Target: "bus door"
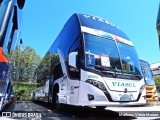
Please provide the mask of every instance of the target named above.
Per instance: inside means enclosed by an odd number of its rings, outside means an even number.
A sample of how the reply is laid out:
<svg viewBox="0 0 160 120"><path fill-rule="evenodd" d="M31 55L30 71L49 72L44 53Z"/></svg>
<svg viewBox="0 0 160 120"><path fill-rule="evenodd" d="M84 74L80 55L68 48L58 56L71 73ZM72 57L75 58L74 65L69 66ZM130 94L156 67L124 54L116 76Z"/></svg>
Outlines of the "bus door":
<svg viewBox="0 0 160 120"><path fill-rule="evenodd" d="M68 85L67 72L65 62L64 56L60 49L58 49L58 53L60 61L59 69L62 69L60 70L62 73L62 77L59 79L61 79L60 88L60 93L59 98L61 99L59 99L61 103L67 103L67 89Z"/></svg>
<svg viewBox="0 0 160 120"><path fill-rule="evenodd" d="M80 80L80 75L79 64L80 59L79 55L80 56L78 51L79 49L79 42L80 40L78 36L77 38L74 42L69 49L68 58L68 62L67 60L68 66L67 64L68 70L68 90L69 98L70 98L69 100L70 104L77 105L78 103L79 92Z"/></svg>

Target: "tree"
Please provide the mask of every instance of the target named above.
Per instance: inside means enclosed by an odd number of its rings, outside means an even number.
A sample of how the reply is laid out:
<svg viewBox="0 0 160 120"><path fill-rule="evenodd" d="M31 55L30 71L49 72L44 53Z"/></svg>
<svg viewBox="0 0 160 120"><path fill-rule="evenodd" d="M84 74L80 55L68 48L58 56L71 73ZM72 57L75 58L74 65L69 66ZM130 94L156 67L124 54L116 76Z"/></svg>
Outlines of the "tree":
<svg viewBox="0 0 160 120"><path fill-rule="evenodd" d="M35 73L34 75L36 80L37 80L38 83L44 84L46 81L46 80L50 79L51 75L50 77L50 72L53 72L53 70L55 66L56 63L59 63L59 58L57 54L54 54L48 51L44 57L41 61L40 65L36 68Z"/></svg>
<svg viewBox="0 0 160 120"><path fill-rule="evenodd" d="M155 82L157 87L160 86L160 76L158 76L154 78Z"/></svg>
<svg viewBox="0 0 160 120"><path fill-rule="evenodd" d="M12 51L12 58L11 62L12 62L10 71L12 79L12 80L16 81L14 80L23 81L30 81L28 80L33 79L34 72L37 67L39 64L41 60L40 56L38 55L34 49L29 46L27 46L22 50L19 49L19 45L18 47L17 45L15 49L13 53Z"/></svg>

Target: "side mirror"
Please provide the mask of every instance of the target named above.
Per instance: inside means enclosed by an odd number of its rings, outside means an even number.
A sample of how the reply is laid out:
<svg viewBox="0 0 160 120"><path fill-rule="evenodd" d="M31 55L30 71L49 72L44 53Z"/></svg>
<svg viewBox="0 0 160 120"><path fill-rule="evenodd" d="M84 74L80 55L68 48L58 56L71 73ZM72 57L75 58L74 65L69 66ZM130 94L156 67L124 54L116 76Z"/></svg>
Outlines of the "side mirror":
<svg viewBox="0 0 160 120"><path fill-rule="evenodd" d="M75 68L77 68L76 61L78 53L79 52L71 52L69 55L69 65Z"/></svg>

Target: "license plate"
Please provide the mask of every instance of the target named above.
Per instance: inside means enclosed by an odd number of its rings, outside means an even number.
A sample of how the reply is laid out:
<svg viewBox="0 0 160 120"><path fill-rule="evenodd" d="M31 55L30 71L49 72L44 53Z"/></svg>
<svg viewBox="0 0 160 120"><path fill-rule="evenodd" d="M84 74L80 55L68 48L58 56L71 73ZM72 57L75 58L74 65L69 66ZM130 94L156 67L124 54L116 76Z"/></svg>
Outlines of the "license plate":
<svg viewBox="0 0 160 120"><path fill-rule="evenodd" d="M120 101L131 101L131 96L126 94L125 94L120 97Z"/></svg>

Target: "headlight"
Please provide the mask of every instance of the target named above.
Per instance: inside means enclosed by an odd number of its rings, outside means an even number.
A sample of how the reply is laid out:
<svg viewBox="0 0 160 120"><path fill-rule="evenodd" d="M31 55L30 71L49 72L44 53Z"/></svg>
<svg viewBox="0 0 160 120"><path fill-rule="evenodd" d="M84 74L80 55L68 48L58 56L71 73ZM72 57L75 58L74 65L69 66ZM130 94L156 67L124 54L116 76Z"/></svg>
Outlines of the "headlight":
<svg viewBox="0 0 160 120"><path fill-rule="evenodd" d="M91 84L96 87L100 89L105 92L106 91L107 91L103 83L95 80L89 79L85 81L90 84Z"/></svg>

